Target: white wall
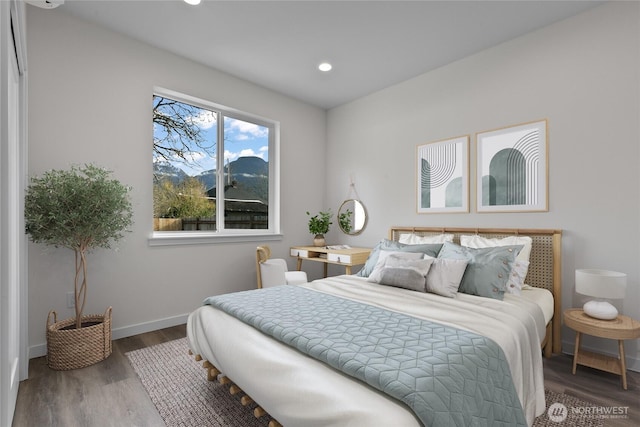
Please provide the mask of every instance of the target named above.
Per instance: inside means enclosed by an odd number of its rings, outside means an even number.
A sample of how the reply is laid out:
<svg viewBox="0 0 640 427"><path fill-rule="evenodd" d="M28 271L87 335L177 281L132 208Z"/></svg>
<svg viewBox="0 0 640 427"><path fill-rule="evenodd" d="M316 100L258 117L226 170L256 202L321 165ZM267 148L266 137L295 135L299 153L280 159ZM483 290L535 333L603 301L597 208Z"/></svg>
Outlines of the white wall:
<svg viewBox="0 0 640 427"><path fill-rule="evenodd" d="M201 304L206 296L255 287L255 243L150 247L147 240L152 230L152 170L151 153L152 131L151 99L153 86L168 88L281 122L281 201L283 241L270 242L275 256L287 256L289 246L309 243L313 237L308 234L306 211L323 209L326 112L222 73L70 17L57 10L44 10L28 6L29 113L29 175L39 174L49 169L92 162L113 170L116 178L133 187L134 229L118 246L118 251L97 250L89 256L88 313L102 313L109 304L113 306L114 337L184 322L185 315ZM73 253L65 249L56 249L29 243L29 340L32 356L44 354L45 320L49 309L56 309L60 318L72 317L72 311L66 308L65 294L73 289Z"/></svg>
<svg viewBox="0 0 640 427"><path fill-rule="evenodd" d="M323 111L59 13L28 7L30 175L76 163L94 162L113 169L117 177L134 188L135 226L117 252L99 250L90 257L89 312L102 312L108 304L114 307L114 337L165 324L178 323L207 295L250 288L255 281L253 262L255 244L233 244L180 247L149 247L146 240L151 230L151 92L153 85L169 88L282 122L282 241L271 243L275 253L285 257L288 246L310 242L304 212L337 207L347 195L351 176L371 219L364 234L350 239L330 231L328 241L370 246L386 235L390 225L477 226L563 228L563 307L577 307L582 300L574 293L573 273L576 268L595 267L627 272L629 285L626 302L619 305L624 313L640 319L640 173L638 169L640 129L640 4L615 1L330 111L326 123ZM548 118L550 153L550 208L548 213L474 214L475 198L471 199L472 213L417 215L415 206L414 163L416 144L470 133L473 160L476 132L544 118ZM73 253L30 243L29 338L33 356L44 351L44 327L47 310L56 308L61 318L73 315L66 307L65 293L71 290ZM637 340L625 343L633 370L640 370L640 352ZM605 340L588 339L587 346L615 354L616 346ZM573 333L564 328L565 350L572 351ZM320 273L319 265L304 265L315 279Z"/></svg>
<svg viewBox="0 0 640 427"><path fill-rule="evenodd" d="M563 308L581 306L581 300L574 292L574 269L579 268L602 268L625 272L628 276L627 298L621 306L624 313L640 320L640 173L638 168L640 139L640 5L635 2L616 2L599 7L343 106L330 110L328 115L327 182L327 204L337 206L347 193L350 174L371 218L364 234L344 241L356 245L373 245L386 234L390 225L398 225L561 228L563 233ZM415 189L415 147L419 144L467 134L471 135L471 189L475 188L475 133L544 118L548 118L550 200L549 213L474 214L475 200L472 190L471 214L416 214ZM640 350L637 340L626 342L626 349L634 370L640 370ZM617 354L614 342L598 339L586 339L586 346ZM564 349L572 352L574 333L563 328Z"/></svg>

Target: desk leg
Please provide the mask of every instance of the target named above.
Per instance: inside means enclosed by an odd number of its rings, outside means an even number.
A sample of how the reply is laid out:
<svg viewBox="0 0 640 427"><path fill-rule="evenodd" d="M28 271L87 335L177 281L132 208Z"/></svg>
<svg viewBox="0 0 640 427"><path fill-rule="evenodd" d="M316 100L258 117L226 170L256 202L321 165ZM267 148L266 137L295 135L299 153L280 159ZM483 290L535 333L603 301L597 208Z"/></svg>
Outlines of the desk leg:
<svg viewBox="0 0 640 427"><path fill-rule="evenodd" d="M620 340L618 341L619 347L620 365L622 381L622 386L624 390L627 390L626 366L626 361L624 347L624 340Z"/></svg>
<svg viewBox="0 0 640 427"><path fill-rule="evenodd" d="M576 375L577 362L578 356L581 340L581 334L580 332L576 332L575 346L574 351L573 365L572 370L572 374Z"/></svg>
<svg viewBox="0 0 640 427"><path fill-rule="evenodd" d="M324 278L327 278L328 274L328 263L323 263L324 269L323 267Z"/></svg>
<svg viewBox="0 0 640 427"><path fill-rule="evenodd" d="M297 271L301 271L302 263L302 258L298 258L297 261Z"/></svg>
<svg viewBox="0 0 640 427"><path fill-rule="evenodd" d="M351 271L351 266L347 265L346 267L345 265L345 273L346 275L350 275L352 274Z"/></svg>

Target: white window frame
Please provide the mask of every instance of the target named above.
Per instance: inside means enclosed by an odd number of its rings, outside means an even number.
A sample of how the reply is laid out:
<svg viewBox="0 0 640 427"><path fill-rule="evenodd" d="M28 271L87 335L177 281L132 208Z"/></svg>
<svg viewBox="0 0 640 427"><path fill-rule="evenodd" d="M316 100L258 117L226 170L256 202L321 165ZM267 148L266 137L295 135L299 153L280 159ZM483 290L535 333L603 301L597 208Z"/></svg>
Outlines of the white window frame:
<svg viewBox="0 0 640 427"><path fill-rule="evenodd" d="M218 112L217 140L216 147L217 154L216 183L224 182L224 117L251 122L269 128L269 206L268 229L224 229L224 209L216 209L216 231L153 231L153 218L149 218L152 231L148 241L150 246L180 245L191 244L211 244L233 242L271 241L283 239L280 228L280 169L279 164L280 126L279 122L218 104L196 97L160 87L153 87L153 95L161 96L202 108ZM216 198L220 199L220 192L224 193L224 186L216 185L217 190Z"/></svg>

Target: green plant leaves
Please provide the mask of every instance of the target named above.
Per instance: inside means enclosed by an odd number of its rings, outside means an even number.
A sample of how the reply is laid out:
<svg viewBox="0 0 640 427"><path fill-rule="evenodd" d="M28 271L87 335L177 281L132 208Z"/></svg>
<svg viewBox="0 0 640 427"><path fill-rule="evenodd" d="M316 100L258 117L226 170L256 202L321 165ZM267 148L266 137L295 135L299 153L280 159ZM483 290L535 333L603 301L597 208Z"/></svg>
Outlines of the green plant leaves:
<svg viewBox="0 0 640 427"><path fill-rule="evenodd" d="M111 248L111 243L122 238L126 229L132 225L132 207L129 196L130 188L111 178L111 171L90 164L82 166L73 166L68 170L51 170L38 177L33 177L27 189L25 199L25 228L32 241L82 251L96 247Z"/></svg>
<svg viewBox="0 0 640 427"><path fill-rule="evenodd" d="M323 234L327 233L331 224L331 210L327 211L321 211L317 214L311 217L308 224L310 233L315 235L319 234ZM310 214L307 210L306 214L310 216Z"/></svg>

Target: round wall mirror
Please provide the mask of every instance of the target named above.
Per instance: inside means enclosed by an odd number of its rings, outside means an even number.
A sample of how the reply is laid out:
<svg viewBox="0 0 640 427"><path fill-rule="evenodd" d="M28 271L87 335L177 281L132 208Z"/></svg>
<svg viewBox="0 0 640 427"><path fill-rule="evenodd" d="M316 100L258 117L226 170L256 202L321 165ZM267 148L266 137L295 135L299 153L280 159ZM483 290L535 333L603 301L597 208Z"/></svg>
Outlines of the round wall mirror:
<svg viewBox="0 0 640 427"><path fill-rule="evenodd" d="M339 228L346 234L351 235L358 235L363 231L367 223L367 215L366 210L362 202L356 199L348 199L343 202L339 209L337 216Z"/></svg>

